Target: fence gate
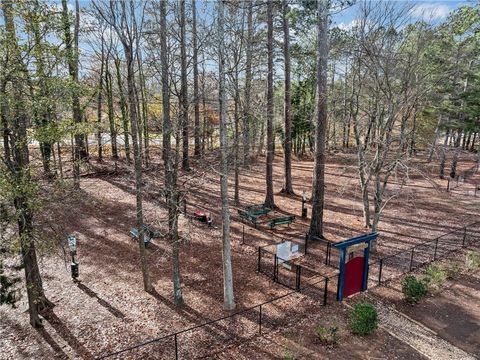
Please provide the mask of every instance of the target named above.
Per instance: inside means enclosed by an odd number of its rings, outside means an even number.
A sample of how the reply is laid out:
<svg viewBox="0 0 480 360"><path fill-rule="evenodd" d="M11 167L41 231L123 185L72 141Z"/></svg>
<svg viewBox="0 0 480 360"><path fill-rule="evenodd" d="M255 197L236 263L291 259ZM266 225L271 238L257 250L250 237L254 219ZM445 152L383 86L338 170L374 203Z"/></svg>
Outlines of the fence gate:
<svg viewBox="0 0 480 360"><path fill-rule="evenodd" d="M370 242L378 237L378 233L370 233L372 234L363 235L334 244L332 247L337 248L340 252L339 275L337 293L337 300L340 301L345 297L367 290L368 270L368 260L369 256ZM363 256L352 257L347 263L347 255L351 256L356 252L360 251L363 250Z"/></svg>

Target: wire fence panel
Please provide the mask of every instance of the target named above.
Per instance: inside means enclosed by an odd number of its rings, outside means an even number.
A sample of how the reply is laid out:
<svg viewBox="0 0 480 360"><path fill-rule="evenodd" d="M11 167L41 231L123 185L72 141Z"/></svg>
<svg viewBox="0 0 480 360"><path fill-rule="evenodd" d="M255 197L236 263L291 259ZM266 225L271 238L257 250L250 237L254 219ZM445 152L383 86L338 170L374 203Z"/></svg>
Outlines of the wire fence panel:
<svg viewBox="0 0 480 360"><path fill-rule="evenodd" d="M167 360L175 359L175 337L176 336L172 335L165 338L143 345L137 347L133 349L127 350L116 355L109 356L109 359L121 360L133 360L137 359L156 360Z"/></svg>
<svg viewBox="0 0 480 360"><path fill-rule="evenodd" d="M462 247L464 231L460 230L461 231L455 231L444 235L438 238L437 253L436 259L441 258L449 257L450 253Z"/></svg>
<svg viewBox="0 0 480 360"><path fill-rule="evenodd" d="M327 304L331 304L337 301L338 280L338 279L338 275L337 275L329 277L328 283L326 299L327 299Z"/></svg>
<svg viewBox="0 0 480 360"><path fill-rule="evenodd" d="M305 298L298 293L292 293L291 295L272 301L266 304L262 305L262 332L270 331L279 329L298 319L299 316L305 312L305 308L301 305L304 299Z"/></svg>
<svg viewBox="0 0 480 360"><path fill-rule="evenodd" d="M260 247L259 246L258 261L258 271L265 275L270 276L268 277L274 278L275 272L275 254L268 251Z"/></svg>
<svg viewBox="0 0 480 360"><path fill-rule="evenodd" d="M383 260L374 262L370 263L369 262L369 267L368 280L367 287L373 287L379 284L379 280L381 273L380 273Z"/></svg>
<svg viewBox="0 0 480 360"><path fill-rule="evenodd" d="M412 269L415 269L425 265L433 261L434 259L434 250L435 243L433 242L426 242L428 243L424 243L417 246L413 249L414 253L412 264Z"/></svg>
<svg viewBox="0 0 480 360"><path fill-rule="evenodd" d="M249 339L258 333L259 325L259 308L253 308L232 316L224 318L208 325L196 328L178 335L178 359L184 359L203 358L228 346L239 344Z"/></svg>
<svg viewBox="0 0 480 360"><path fill-rule="evenodd" d="M403 251L390 257L384 258L383 261L382 277L382 281L387 281L396 278L402 274L410 271L411 251Z"/></svg>
<svg viewBox="0 0 480 360"><path fill-rule="evenodd" d="M467 226L466 231L466 237L465 241L467 246L471 245L479 241L480 241L480 222Z"/></svg>
<svg viewBox="0 0 480 360"><path fill-rule="evenodd" d="M297 289L297 284L298 270L299 266L289 261L284 261L277 257L276 280L279 283L293 290Z"/></svg>

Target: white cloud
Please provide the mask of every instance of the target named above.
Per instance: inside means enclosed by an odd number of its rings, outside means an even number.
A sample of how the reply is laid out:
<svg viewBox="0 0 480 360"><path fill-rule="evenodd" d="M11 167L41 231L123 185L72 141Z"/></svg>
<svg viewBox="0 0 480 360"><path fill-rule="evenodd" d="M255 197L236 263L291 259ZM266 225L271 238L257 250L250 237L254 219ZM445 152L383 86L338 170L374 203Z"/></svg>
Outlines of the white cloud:
<svg viewBox="0 0 480 360"><path fill-rule="evenodd" d="M342 22L337 25L337 27L343 30L350 30L360 25L360 20L356 19L354 19L348 23L346 23Z"/></svg>
<svg viewBox="0 0 480 360"><path fill-rule="evenodd" d="M411 15L416 18L421 18L425 20L437 20L442 19L447 17L451 10L447 5L438 3L422 3L414 6L410 11Z"/></svg>

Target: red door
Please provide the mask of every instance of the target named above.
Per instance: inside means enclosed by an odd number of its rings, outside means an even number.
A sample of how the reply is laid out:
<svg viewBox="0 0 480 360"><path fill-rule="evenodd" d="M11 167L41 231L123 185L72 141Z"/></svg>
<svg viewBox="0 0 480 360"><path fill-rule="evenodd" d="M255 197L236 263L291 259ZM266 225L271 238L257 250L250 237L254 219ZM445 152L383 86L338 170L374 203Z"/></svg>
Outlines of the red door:
<svg viewBox="0 0 480 360"><path fill-rule="evenodd" d="M361 291L362 289L363 278L364 264L364 257L355 257L346 263L345 271L344 284L344 297L347 297Z"/></svg>

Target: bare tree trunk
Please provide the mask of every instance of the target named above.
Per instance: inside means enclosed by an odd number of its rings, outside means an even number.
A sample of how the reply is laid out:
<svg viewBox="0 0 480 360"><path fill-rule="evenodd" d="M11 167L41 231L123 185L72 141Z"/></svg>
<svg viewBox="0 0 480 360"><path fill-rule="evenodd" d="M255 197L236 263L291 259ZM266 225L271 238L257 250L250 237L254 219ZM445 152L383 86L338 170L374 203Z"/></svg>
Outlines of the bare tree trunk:
<svg viewBox="0 0 480 360"><path fill-rule="evenodd" d="M245 75L244 111L243 118L243 136L243 147L244 149L243 154L244 164L247 164L250 154L250 131L251 118L250 109L251 93L252 71L252 53L253 31L253 1L247 1L248 10L247 19L247 29L246 52Z"/></svg>
<svg viewBox="0 0 480 360"><path fill-rule="evenodd" d="M151 282L146 254L144 239L145 235L143 213L143 195L142 172L142 155L140 150L137 100L134 73L134 66L135 58L133 52L136 38L133 34L137 31L135 20L131 18L135 16L135 12L133 0L129 1L129 11L126 6L126 2L117 3L112 1L108 7L109 17L93 3L95 7L103 18L112 25L122 44L127 64L127 84L128 94L130 123L132 132L132 137L134 157L136 200L136 225L139 233L138 238L138 242L143 280L144 290L150 293L153 289Z"/></svg>
<svg viewBox="0 0 480 360"><path fill-rule="evenodd" d="M205 60L203 56L202 67L202 100L203 122L201 148L201 156L204 157L205 153L206 143L205 145L206 141L208 146L208 122L206 104L205 83L206 82L205 77Z"/></svg>
<svg viewBox="0 0 480 360"><path fill-rule="evenodd" d="M317 98L316 109L317 121L315 135L315 159L312 208L312 214L309 232L311 236L323 237L324 188L325 186L324 180L325 174L325 133L327 126L327 71L328 49L328 0L318 0L317 47Z"/></svg>
<svg viewBox="0 0 480 360"><path fill-rule="evenodd" d="M185 31L186 33L185 5L185 1L180 1L180 40L181 62L181 76L180 107L182 130L182 142L183 146L182 167L183 170L190 170L189 159L189 139L188 116L187 73L186 38Z"/></svg>
<svg viewBox="0 0 480 360"><path fill-rule="evenodd" d="M38 82L38 90L40 101L45 101L45 105L40 109L33 111L37 114L38 113L37 125L41 127L46 127L51 123L52 115L52 107L49 102L49 98L51 94L50 88L47 83L47 76L45 64L45 56L42 35L40 31L40 8L38 0L34 1L34 8L35 14L33 14L32 25L34 36L35 45L33 49L36 60L36 66ZM50 158L52 154L52 140L44 140L39 142L40 147L44 172L47 178L52 178L53 176L50 165Z"/></svg>
<svg viewBox="0 0 480 360"><path fill-rule="evenodd" d="M224 18L224 6L223 1L218 1L218 41L219 47L218 51L219 55L219 97L220 119L220 140L221 166L220 173L222 208L223 260L224 290L224 310L232 310L235 308L233 284L233 275L231 259L230 226L230 222L228 198L228 159L227 155L228 151L226 121L227 123L225 84L225 75L224 64L225 60Z"/></svg>
<svg viewBox="0 0 480 360"><path fill-rule="evenodd" d="M97 135L98 157L98 161L102 161L103 157L102 140L102 130L101 132L102 124L102 113L103 91L103 86L104 64L105 61L104 56L104 39L102 33L101 46L101 64L100 68L99 81L97 99Z"/></svg>
<svg viewBox="0 0 480 360"><path fill-rule="evenodd" d="M107 57L106 64L105 78L106 86L107 98L108 114L110 135L112 148L112 155L113 159L118 159L117 135L117 131L114 119L115 113L114 114L113 97L112 76L109 69L109 60Z"/></svg>
<svg viewBox="0 0 480 360"><path fill-rule="evenodd" d="M169 233L172 246L173 280L174 294L174 301L177 306L183 305L180 270L179 251L178 222L178 195L175 172L176 168L173 163L173 158L171 146L171 138L173 130L170 115L169 71L167 39L167 26L166 19L167 13L166 4L167 0L161 0L160 4L161 50L162 91L163 109L163 155L165 166L165 184L167 195Z"/></svg>
<svg viewBox="0 0 480 360"><path fill-rule="evenodd" d="M265 205L270 208L275 208L273 189L273 158L274 152L273 121L273 75L273 18L273 0L267 0L267 51L268 63L267 86L267 145L266 168L266 192Z"/></svg>
<svg viewBox="0 0 480 360"><path fill-rule="evenodd" d="M238 63L237 61L235 66L234 83L235 90L234 109L234 122L235 132L234 136L235 140L234 149L234 203L237 207L240 203L239 196L239 115L240 97L238 75Z"/></svg>
<svg viewBox="0 0 480 360"><path fill-rule="evenodd" d="M15 206L20 244L26 280L26 286L29 308L30 324L34 327L42 326L40 313L54 305L45 297L41 276L38 265L33 230L33 211L29 192L33 185L30 175L29 162L29 153L27 135L27 122L26 103L24 97L26 92L25 85L26 67L24 66L17 40L15 26L13 5L11 0L3 0L1 4L3 12L6 42L4 50L8 55L8 67L12 75L12 89L15 103L8 115L11 120L11 131L8 135L11 142L11 163L7 164L12 176L17 187L13 201ZM8 118L6 118L8 128L10 128Z"/></svg>
<svg viewBox="0 0 480 360"><path fill-rule="evenodd" d="M6 164L10 164L11 160L11 156L10 143L9 139L11 130L10 131L8 120L9 108L6 96L6 89L7 81L3 80L1 85L0 92L0 117L2 129L3 145L3 151Z"/></svg>
<svg viewBox="0 0 480 360"><path fill-rule="evenodd" d="M287 0L283 0L282 6L284 41L283 47L284 57L285 86L284 97L284 120L285 126L284 157L285 185L283 192L290 195L294 194L292 182L291 166L292 146L292 141L291 128L292 124L291 119L291 90L290 67L289 31L288 8Z"/></svg>
<svg viewBox="0 0 480 360"><path fill-rule="evenodd" d="M197 32L196 25L197 21L196 6L196 0L192 0L192 19L193 55L193 60L192 58L193 66L193 86L194 108L194 156L198 158L201 154L200 127L200 114L198 84L198 78L199 74L198 67L198 55Z"/></svg>
<svg viewBox="0 0 480 360"><path fill-rule="evenodd" d="M120 107L122 116L123 131L124 139L124 145L126 154L127 164L130 164L131 160L130 149L129 133L129 129L127 111L127 107L124 93L123 84L122 78L121 77L120 60L117 56L114 60L116 69L117 83L119 90L119 98L120 96L119 103Z"/></svg>
<svg viewBox="0 0 480 360"><path fill-rule="evenodd" d="M78 84L78 53L76 44L78 44L79 10L78 0L76 0L76 16L74 32L74 39L72 40L70 29L70 22L68 18L68 11L67 0L62 0L62 7L63 9L62 16L65 40L65 47L68 64L69 74L73 84ZM80 189L80 161L87 158L84 136L81 134L76 132L74 136L75 141L74 146L73 172L74 184L75 189ZM82 122L82 118L79 97L77 89L72 89L72 99L73 121L77 126Z"/></svg>

